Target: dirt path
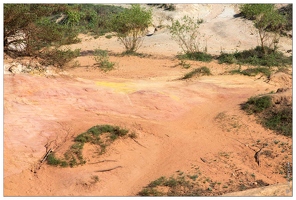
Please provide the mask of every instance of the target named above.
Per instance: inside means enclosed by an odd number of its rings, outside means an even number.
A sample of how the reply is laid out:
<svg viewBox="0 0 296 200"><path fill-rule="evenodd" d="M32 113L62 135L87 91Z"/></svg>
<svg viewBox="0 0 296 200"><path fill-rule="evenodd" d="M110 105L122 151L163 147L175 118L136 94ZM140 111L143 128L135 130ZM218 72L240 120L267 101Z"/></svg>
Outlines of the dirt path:
<svg viewBox="0 0 296 200"><path fill-rule="evenodd" d="M283 164L292 161L292 140L269 131L256 123L256 119L245 114L240 108L240 104L246 101L249 97L274 91L281 87L281 83L275 84L266 83L263 79L238 75L225 75L224 72L237 66L220 65L215 61L209 63L191 62L191 69L185 69L178 65L179 61L173 57L180 51L176 44L168 39L168 35L165 30L145 40L141 52L152 54L152 56L142 58L133 56L127 57L110 56L110 60L116 63L116 69L106 73L92 67L94 62L91 56L78 57L81 67L67 69L67 75L48 77L26 74L4 75L4 196L135 196L145 185L162 176L169 177L177 171L192 173L192 169L198 167L203 177L222 184L214 189L215 194L222 194L239 190L241 184L256 186L260 183L271 184L286 183ZM60 157L73 142L73 137L98 124L114 124L128 129L137 134L136 141L129 138L118 140L108 148L106 153L99 157L94 146L86 144L83 154L87 161L85 165L72 168L57 168L44 164L38 169L38 163L46 151L45 145L61 147L55 151ZM208 13L203 7L187 7L187 12L194 12L198 9L203 10L203 16L208 16L205 30L207 34L214 33L220 35L209 39L213 47L210 51L214 53L219 51L220 45L230 50L236 43L232 37L239 33L229 31L229 24L247 23L229 16L234 13L235 7L220 5L214 9L210 5ZM122 51L115 38L108 39L101 37L97 39L84 39L81 44L73 45L72 48L80 47L83 51L92 50L99 47L117 53ZM186 81L177 80L190 70L202 66L207 66L214 75L195 78ZM260 168L254 160L254 154L264 143L268 144ZM239 34L243 49L254 43L244 46L244 36ZM207 190L210 184L206 182L200 186ZM115 168L105 172L95 171ZM223 27L218 28L217 23Z"/></svg>

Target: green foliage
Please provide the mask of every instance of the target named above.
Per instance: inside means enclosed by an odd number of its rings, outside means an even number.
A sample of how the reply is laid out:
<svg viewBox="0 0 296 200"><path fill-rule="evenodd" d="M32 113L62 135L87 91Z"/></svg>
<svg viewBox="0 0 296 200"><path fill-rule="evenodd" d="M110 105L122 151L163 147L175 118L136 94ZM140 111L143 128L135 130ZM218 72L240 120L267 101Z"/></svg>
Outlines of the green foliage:
<svg viewBox="0 0 296 200"><path fill-rule="evenodd" d="M184 68L187 69L191 67L191 65L185 62L186 61L182 59L180 63L178 64L180 65Z"/></svg>
<svg viewBox="0 0 296 200"><path fill-rule="evenodd" d="M188 196L192 196L193 191L189 191L193 188L193 184L190 181L186 180L184 176L179 176L175 177L171 176L170 178L162 177L158 178L157 180L153 181L150 183L138 193L141 196ZM166 187L168 188L168 192L164 193L159 191L157 187Z"/></svg>
<svg viewBox="0 0 296 200"><path fill-rule="evenodd" d="M175 40L185 54L192 54L198 52L202 52L206 48L205 46L203 50L201 47L202 45L201 43L202 37L199 32L199 26L202 22L202 20L189 17L190 16L184 16L180 21L178 20L172 20L172 25L168 27L169 30L173 40Z"/></svg>
<svg viewBox="0 0 296 200"><path fill-rule="evenodd" d="M286 18L285 30L287 31L291 31L292 30L293 20L293 9L292 4L288 4L288 5L283 7L278 10L278 12Z"/></svg>
<svg viewBox="0 0 296 200"><path fill-rule="evenodd" d="M53 154L50 154L50 155L47 159L48 164L56 166L61 166L65 167L68 166L73 167L77 165L82 165L86 163L86 162L83 158L83 156L82 151L85 143L90 143L100 146L100 151L99 153L100 155L106 152L106 147L112 143L115 140L126 135L129 131L125 129L121 129L121 128L117 126L105 125L98 125L92 127L85 132L80 134L76 137L74 139L74 144L68 149L64 155L64 160L62 160L55 158ZM101 138L104 137L104 139Z"/></svg>
<svg viewBox="0 0 296 200"><path fill-rule="evenodd" d="M273 45L273 49L277 51L278 45L277 47L279 40L279 34L281 31L285 26L286 22L286 18L282 15L274 8L274 4L243 4L240 8L240 9L242 13L246 18L254 20L254 26L257 28L259 37L261 44L261 49L264 54L266 54L265 46L271 47L271 45ZM273 34L268 34L269 30L273 32Z"/></svg>
<svg viewBox="0 0 296 200"><path fill-rule="evenodd" d="M159 8L163 8L164 10L171 11L175 11L176 10L176 6L173 4L148 4L146 5L153 6Z"/></svg>
<svg viewBox="0 0 296 200"><path fill-rule="evenodd" d="M218 60L219 64L225 63L229 64L233 64L238 62L235 56L235 54L223 53L223 52L219 55Z"/></svg>
<svg viewBox="0 0 296 200"><path fill-rule="evenodd" d="M248 76L255 76L260 73L266 76L266 77L270 77L271 73L270 68L264 67L257 67L255 68L250 68L243 70L242 71L239 67L239 69L230 71L231 74L240 74Z"/></svg>
<svg viewBox="0 0 296 200"><path fill-rule="evenodd" d="M247 112L249 114L256 114L260 120L261 124L265 127L269 129L273 130L280 134L287 136L292 136L292 110L290 107L278 108L273 108L272 103L271 96L267 95L265 96L257 97L253 97L249 98L247 102L243 104L242 104L241 108Z"/></svg>
<svg viewBox="0 0 296 200"><path fill-rule="evenodd" d="M253 20L255 20L257 16L261 13L266 13L264 12L270 11L270 12L274 9L274 5L272 4L242 4L240 7L241 14L248 19Z"/></svg>
<svg viewBox="0 0 296 200"><path fill-rule="evenodd" d="M199 75L204 76L204 75L208 76L211 75L210 69L204 66L205 67L202 67L194 69L188 73L187 73L180 79L183 80L188 79L194 77L192 76Z"/></svg>
<svg viewBox="0 0 296 200"><path fill-rule="evenodd" d="M54 153L52 153L48 155L47 160L47 164L55 166L67 167L68 165L68 163L66 161L62 160L56 158Z"/></svg>
<svg viewBox="0 0 296 200"><path fill-rule="evenodd" d="M95 56L94 58L97 63L97 64L101 70L107 71L112 70L115 64L115 63L109 61L108 51L99 49L96 49L94 52L94 56Z"/></svg>
<svg viewBox="0 0 296 200"><path fill-rule="evenodd" d="M62 68L63 66L64 65L75 58L77 58L80 54L80 49L77 49L73 51L69 49L65 50L55 49L46 49L41 55L40 53L40 58L42 58L41 64L48 65L54 65L54 66Z"/></svg>
<svg viewBox="0 0 296 200"><path fill-rule="evenodd" d="M153 181L150 183L149 183L148 187L155 187L163 184L166 180L167 179L163 176L159 178L158 179Z"/></svg>
<svg viewBox="0 0 296 200"><path fill-rule="evenodd" d="M53 153L52 153L48 155L47 159L47 163L50 165L51 165L55 166L60 165L61 161L55 157Z"/></svg>
<svg viewBox="0 0 296 200"><path fill-rule="evenodd" d="M188 52L182 55L178 55L178 58L182 59L197 60L195 61L209 62L213 60L213 56L209 54L208 54L205 52Z"/></svg>
<svg viewBox="0 0 296 200"><path fill-rule="evenodd" d="M263 124L268 128L272 130L274 130L286 136L292 136L292 109L290 108L283 108L283 109L276 111L270 111L267 115L263 120Z"/></svg>
<svg viewBox="0 0 296 200"><path fill-rule="evenodd" d="M103 35L106 33L110 32L109 21L110 16L121 12L126 9L119 6L108 5L98 4L73 4L68 6L71 8L71 12L67 12L65 15L67 16L59 23L74 26L79 30L79 32L87 33L89 32L96 36L99 35Z"/></svg>
<svg viewBox="0 0 296 200"><path fill-rule="evenodd" d="M15 57L20 56L36 56L40 57L42 48L51 46L58 47L64 44L74 43L78 41L76 32L68 27L57 24L54 21L50 20L51 16L66 9L64 4L4 4L4 51L8 54Z"/></svg>
<svg viewBox="0 0 296 200"><path fill-rule="evenodd" d="M152 14L151 10L146 10L145 8L141 8L139 4L133 4L131 8L125 10L111 17L110 25L111 31L116 32L116 35L121 43L123 44L126 50L126 51L135 52L141 47L142 43L148 27L152 22Z"/></svg>
<svg viewBox="0 0 296 200"><path fill-rule="evenodd" d="M131 139L136 139L137 138L137 134L134 132L133 132L128 135Z"/></svg>
<svg viewBox="0 0 296 200"><path fill-rule="evenodd" d="M143 196L163 196L164 194L153 188L145 188L139 192L138 195Z"/></svg>
<svg viewBox="0 0 296 200"><path fill-rule="evenodd" d="M265 52L266 50L267 54L263 54L262 47L258 46L256 48L248 50L245 50L241 52L237 52L230 54L226 53L222 53L218 58L219 64L223 63L234 64L232 63L241 64L249 64L255 66L266 66L270 67L275 66L282 66L291 65L292 63L292 57L288 57L286 56L282 53L277 51L273 51L273 50L267 47L265 47Z"/></svg>
<svg viewBox="0 0 296 200"><path fill-rule="evenodd" d="M249 113L249 114L258 113L259 113L268 108L272 106L271 96L263 96L261 97L253 97L249 98L247 102L246 103L242 105L242 109Z"/></svg>

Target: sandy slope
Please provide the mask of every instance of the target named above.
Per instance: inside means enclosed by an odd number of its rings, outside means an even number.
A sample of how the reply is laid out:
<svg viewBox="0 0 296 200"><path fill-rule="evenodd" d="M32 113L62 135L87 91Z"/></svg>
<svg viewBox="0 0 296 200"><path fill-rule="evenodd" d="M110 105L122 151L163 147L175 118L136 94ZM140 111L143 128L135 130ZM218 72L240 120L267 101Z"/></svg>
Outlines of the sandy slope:
<svg viewBox="0 0 296 200"><path fill-rule="evenodd" d="M82 67L68 69L66 75L48 77L24 74L4 75L4 196L134 196L146 185L161 176L170 176L177 171L192 172L193 167L199 167L202 176L223 184L214 188L213 194L218 195L238 191L241 183L254 187L258 187L259 180L267 184L287 183L283 173L285 164L292 161L291 139L278 135L261 127L253 116L247 116L239 106L251 96L275 91L281 87L292 87L291 82L275 80L267 83L262 79L237 75L223 75L226 70L238 68L235 66L220 65L215 61L209 63L191 62L191 69L185 69L178 65L179 61L173 57L181 50L175 42L171 41L166 30L162 29L150 37L145 38L143 45L139 52L153 54L147 58L110 56L110 60L116 63L116 69L107 73L91 67L94 61L90 55L77 58ZM227 51L246 49L257 45L253 35L249 34L250 22L232 16L238 11L235 5L189 5L183 4L177 6L177 13L164 12L164 15L174 15L175 19L187 13L198 13L206 19L202 30L209 36L208 43L209 53L219 54L221 46ZM57 155L62 155L73 142L73 137L98 124L112 124L127 128L137 134L136 142L129 138L117 141L108 148L107 153L99 157L95 152L95 146L86 145L83 153L87 161L85 165L72 168L58 168L37 164L46 151L45 145L53 141L49 146L53 147L60 146L56 151ZM122 52L122 48L114 37L110 39L103 37L96 39L84 37L82 43L71 46L89 52L98 47L109 50L114 53ZM195 78L188 81L175 80L190 70L202 66L210 67L213 76ZM257 166L253 156L263 143L267 143L261 166ZM291 41L283 37L281 45L284 50L291 48ZM114 167L119 167L107 172L94 172ZM284 194L280 192L272 195L292 195L290 191ZM99 182L94 181L93 176L98 176ZM207 189L206 183L200 186Z"/></svg>

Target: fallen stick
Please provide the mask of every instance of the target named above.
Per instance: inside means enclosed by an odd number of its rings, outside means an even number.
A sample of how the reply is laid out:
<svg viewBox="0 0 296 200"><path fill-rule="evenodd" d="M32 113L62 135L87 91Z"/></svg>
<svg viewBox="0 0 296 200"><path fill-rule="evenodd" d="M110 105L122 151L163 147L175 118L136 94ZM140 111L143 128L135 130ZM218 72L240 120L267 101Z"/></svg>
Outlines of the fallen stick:
<svg viewBox="0 0 296 200"><path fill-rule="evenodd" d="M144 146L137 141L133 138L132 138L137 144L145 148L148 148Z"/></svg>
<svg viewBox="0 0 296 200"><path fill-rule="evenodd" d="M101 161L90 163L87 164L95 164L105 162L118 162L115 160L103 160Z"/></svg>
<svg viewBox="0 0 296 200"><path fill-rule="evenodd" d="M122 166L117 166L112 168L101 170L94 171L97 172L104 172L113 170L118 168L122 168Z"/></svg>
<svg viewBox="0 0 296 200"><path fill-rule="evenodd" d="M52 151L54 150L50 149L49 150L45 155L41 161L42 164L45 160L46 160L50 153L54 152Z"/></svg>
<svg viewBox="0 0 296 200"><path fill-rule="evenodd" d="M260 166L260 155L261 151L264 147L263 146L260 150L255 153L254 157L256 162L257 162L258 166Z"/></svg>

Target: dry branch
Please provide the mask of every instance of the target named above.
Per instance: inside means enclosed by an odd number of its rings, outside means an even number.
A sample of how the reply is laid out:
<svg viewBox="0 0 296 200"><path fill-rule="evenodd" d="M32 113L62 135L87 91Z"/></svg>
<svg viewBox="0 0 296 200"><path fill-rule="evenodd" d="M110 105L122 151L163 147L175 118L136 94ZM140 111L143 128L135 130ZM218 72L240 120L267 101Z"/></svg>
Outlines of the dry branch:
<svg viewBox="0 0 296 200"><path fill-rule="evenodd" d="M118 168L122 168L122 166L117 166L112 168L101 170L94 171L97 172L104 172L113 170Z"/></svg>

